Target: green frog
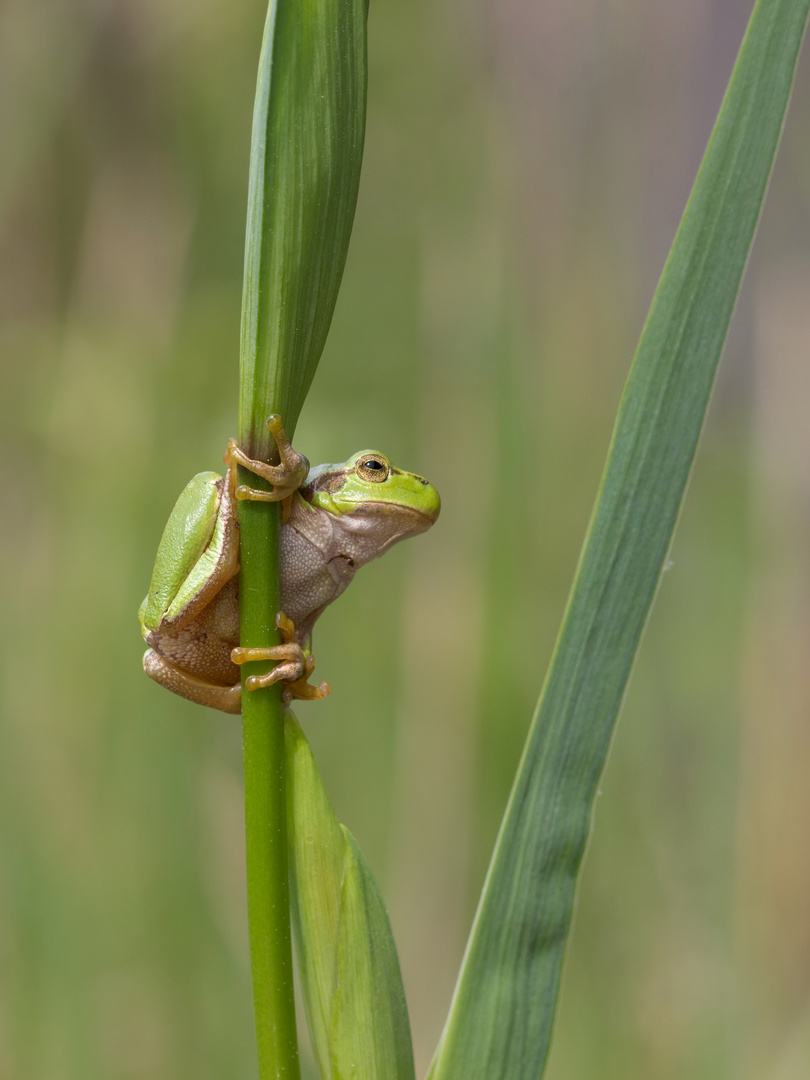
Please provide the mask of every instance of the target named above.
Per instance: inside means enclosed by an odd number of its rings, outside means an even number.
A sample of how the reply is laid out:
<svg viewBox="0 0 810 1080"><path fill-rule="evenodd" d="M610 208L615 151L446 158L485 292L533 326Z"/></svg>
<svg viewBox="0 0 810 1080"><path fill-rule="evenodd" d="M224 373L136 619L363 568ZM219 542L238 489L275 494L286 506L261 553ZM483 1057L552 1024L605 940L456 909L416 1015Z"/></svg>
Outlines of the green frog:
<svg viewBox="0 0 810 1080"><path fill-rule="evenodd" d="M283 700L323 698L329 693L328 683L309 683L314 667L311 646L313 625L321 613L346 589L359 568L386 552L394 543L430 529L440 512L438 491L424 478L394 467L384 455L371 449L359 452L341 464L323 464L310 469L308 460L291 447L279 416L271 416L268 425L279 452L280 463L277 467L249 458L231 438L225 456L226 476L211 472L198 473L182 492L168 521L159 546L149 591L138 612L143 636L150 647L144 656L144 669L151 678L186 699L231 713L241 712L240 665L251 660L275 660L272 671L245 679L247 691L283 681ZM236 506L241 499L281 502L280 560L282 609L275 620L282 633L282 645L260 649L239 647L239 528ZM251 488L237 483L237 464L270 482L272 491Z"/></svg>

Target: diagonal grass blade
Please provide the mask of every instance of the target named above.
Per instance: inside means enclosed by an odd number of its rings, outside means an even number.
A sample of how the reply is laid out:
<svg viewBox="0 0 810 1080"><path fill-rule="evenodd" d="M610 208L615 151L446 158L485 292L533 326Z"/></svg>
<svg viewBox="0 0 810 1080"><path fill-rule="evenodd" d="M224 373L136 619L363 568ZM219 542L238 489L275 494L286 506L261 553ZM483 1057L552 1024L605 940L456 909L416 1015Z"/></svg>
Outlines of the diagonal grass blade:
<svg viewBox="0 0 810 1080"><path fill-rule="evenodd" d="M430 1080L534 1080L542 1074L548 1054L578 876L591 826L594 801L629 676L672 538L733 309L760 212L784 120L810 0L759 0L754 10L718 119L650 310L622 400L601 485L558 641L514 784L477 913L445 1030L430 1072Z"/></svg>

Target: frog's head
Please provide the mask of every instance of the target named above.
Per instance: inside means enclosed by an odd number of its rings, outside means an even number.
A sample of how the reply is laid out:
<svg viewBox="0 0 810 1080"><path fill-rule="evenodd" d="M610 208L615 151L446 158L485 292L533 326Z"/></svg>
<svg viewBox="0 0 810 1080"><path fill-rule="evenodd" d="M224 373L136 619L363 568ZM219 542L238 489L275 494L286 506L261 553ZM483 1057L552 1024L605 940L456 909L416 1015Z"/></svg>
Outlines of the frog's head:
<svg viewBox="0 0 810 1080"><path fill-rule="evenodd" d="M437 490L425 479L415 474L395 468L387 457L378 451L364 450L354 455L344 463L335 465L325 464L311 468L301 493L308 502L330 513L342 516L362 510L371 513L379 512L385 515L398 512L423 518L425 529L434 523L440 512L440 499Z"/></svg>
<svg viewBox="0 0 810 1080"><path fill-rule="evenodd" d="M309 471L307 481L299 492L308 503L341 519L347 531L361 534L377 548L372 557L376 557L398 540L426 531L437 519L440 509L440 499L437 490L423 477L395 468L386 456L375 450L364 450L354 455L342 464L317 466Z"/></svg>

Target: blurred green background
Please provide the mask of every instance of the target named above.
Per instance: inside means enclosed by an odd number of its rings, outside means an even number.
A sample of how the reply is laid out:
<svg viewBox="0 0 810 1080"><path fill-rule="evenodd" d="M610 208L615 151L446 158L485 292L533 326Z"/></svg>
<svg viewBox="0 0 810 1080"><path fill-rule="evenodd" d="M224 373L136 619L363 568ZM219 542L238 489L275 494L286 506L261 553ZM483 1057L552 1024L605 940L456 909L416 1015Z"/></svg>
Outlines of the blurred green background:
<svg viewBox="0 0 810 1080"><path fill-rule="evenodd" d="M142 676L136 610L147 586L158 538L176 496L193 472L216 467L235 424L241 271L252 97L264 9L259 0L7 0L0 9L0 348L0 436L6 469L0 524L3 592L0 752L0 1079L5 1080L251 1080L256 1076L246 934L239 722L174 698ZM579 552L624 380L651 295L714 119L752 3L740 0L372 0L367 148L356 225L332 333L295 442L316 463L374 446L437 483L445 506L437 528L370 567L316 628L318 675L332 682L331 698L298 708L340 818L356 833L386 896L400 951L421 1073L438 1039L482 878ZM548 1080L796 1080L810 1076L810 364L810 69L805 61L674 549L623 712L583 878Z"/></svg>

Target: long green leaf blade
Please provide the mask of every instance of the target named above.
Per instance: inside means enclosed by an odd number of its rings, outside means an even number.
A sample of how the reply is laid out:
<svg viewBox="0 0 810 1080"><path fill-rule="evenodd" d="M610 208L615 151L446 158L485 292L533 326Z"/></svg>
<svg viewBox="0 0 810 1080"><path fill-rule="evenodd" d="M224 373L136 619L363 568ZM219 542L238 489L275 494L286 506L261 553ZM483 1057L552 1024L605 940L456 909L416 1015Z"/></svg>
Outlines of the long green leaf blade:
<svg viewBox="0 0 810 1080"><path fill-rule="evenodd" d="M251 151L242 330L243 385L256 388L240 396L240 431L251 431L250 453L265 457L271 446L264 426L269 402L280 412L290 438L324 347L344 268L357 199L365 128L366 96L366 0L270 0L258 78Z"/></svg>
<svg viewBox="0 0 810 1080"><path fill-rule="evenodd" d="M592 822L593 806L621 702L672 538L721 353L779 141L810 0L758 0L715 128L648 316L620 408L603 479L559 637L504 818L443 1036L430 1072L431 1080L534 1080L542 1074L548 1053L578 875Z"/></svg>
<svg viewBox="0 0 810 1080"><path fill-rule="evenodd" d="M414 1080L414 1066L407 1010L397 955L386 911L373 877L353 837L337 820L320 779L310 747L292 713L287 712L285 722L288 787L288 818L292 895L292 916L303 992L312 1040L322 1077L331 1080Z"/></svg>
<svg viewBox="0 0 810 1080"><path fill-rule="evenodd" d="M285 734L289 846L292 920L296 944L297 960L313 1048L323 1077L331 1078L331 1017L337 977L337 951L336 940L340 918L345 849L343 833L320 780L310 747L296 720L288 712L285 718Z"/></svg>
<svg viewBox="0 0 810 1080"><path fill-rule="evenodd" d="M337 953L337 976L332 1021L332 1060L335 1080L414 1080L414 1063L407 1008L397 954L387 913L375 881L353 835L343 826L345 840L344 875L342 891L342 908Z"/></svg>

